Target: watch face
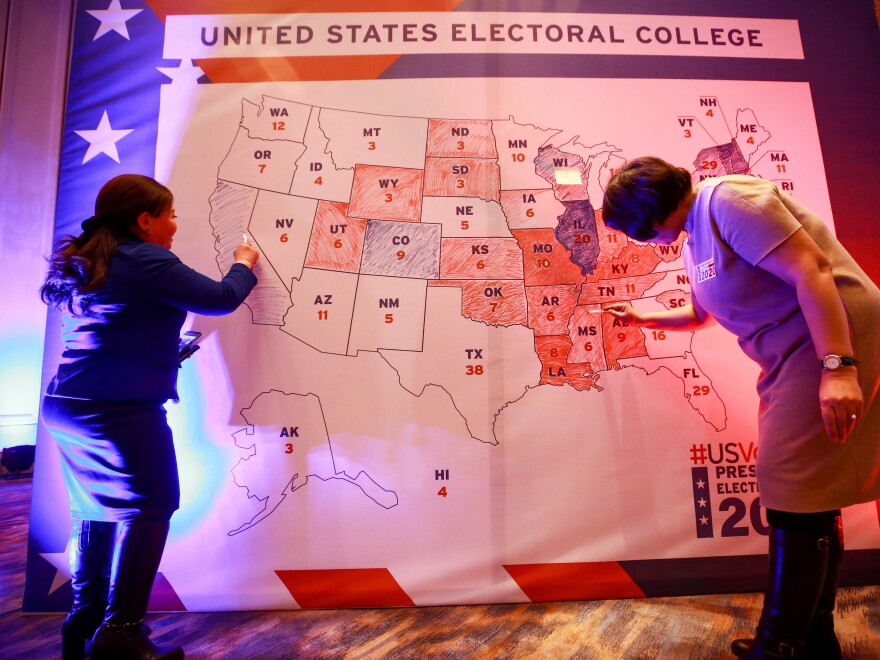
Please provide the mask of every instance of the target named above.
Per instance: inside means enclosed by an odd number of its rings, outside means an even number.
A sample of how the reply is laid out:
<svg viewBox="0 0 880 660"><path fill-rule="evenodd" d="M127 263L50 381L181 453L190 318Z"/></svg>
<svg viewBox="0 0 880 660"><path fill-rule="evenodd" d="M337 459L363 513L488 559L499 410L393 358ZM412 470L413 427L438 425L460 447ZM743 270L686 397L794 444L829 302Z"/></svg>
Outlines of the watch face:
<svg viewBox="0 0 880 660"><path fill-rule="evenodd" d="M830 355L825 357L823 363L826 369L833 370L838 369L841 365L841 360L839 356L834 355Z"/></svg>

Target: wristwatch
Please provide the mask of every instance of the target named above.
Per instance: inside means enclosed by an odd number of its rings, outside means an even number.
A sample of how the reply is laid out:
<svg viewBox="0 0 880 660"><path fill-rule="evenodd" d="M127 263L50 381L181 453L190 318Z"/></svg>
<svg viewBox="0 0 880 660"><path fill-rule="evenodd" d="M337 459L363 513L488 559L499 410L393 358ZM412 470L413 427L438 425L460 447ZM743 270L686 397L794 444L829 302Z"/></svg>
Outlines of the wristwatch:
<svg viewBox="0 0 880 660"><path fill-rule="evenodd" d="M854 357L840 356L833 354L828 354L821 361L822 368L829 371L836 370L843 366L853 366L858 364L858 360Z"/></svg>

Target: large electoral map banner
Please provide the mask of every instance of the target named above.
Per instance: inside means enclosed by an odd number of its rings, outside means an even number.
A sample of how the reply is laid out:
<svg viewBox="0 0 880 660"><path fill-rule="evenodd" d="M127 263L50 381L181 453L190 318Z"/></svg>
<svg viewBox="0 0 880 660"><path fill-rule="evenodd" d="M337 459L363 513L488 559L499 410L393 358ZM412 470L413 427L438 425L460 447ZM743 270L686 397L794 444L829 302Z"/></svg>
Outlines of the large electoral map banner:
<svg viewBox="0 0 880 660"><path fill-rule="evenodd" d="M244 234L260 248L259 285L242 308L227 318L190 317L187 325L204 333L201 351L181 368L179 404L168 403L184 490L152 601L153 608L198 610L420 605L618 597L760 589L768 534L755 479L757 371L724 330L672 333L627 327L596 312L604 304L625 299L641 309L673 308L689 301L680 244L640 244L606 228L600 216L604 183L627 158L653 153L691 169L694 179L736 172L771 179L833 223L810 84L806 81L664 76L678 59L799 61L804 59L797 20L625 14L487 12L458 2L392 3L358 12L352 3L236 2L97 0L78 4L61 182L58 233L74 231L104 179L127 170L151 174L174 190L179 227L173 250L185 263L219 278ZM62 610L70 596L65 550L69 524L57 457L49 439L40 444L25 609ZM845 510L848 546L858 581L878 580L879 511L873 503ZM574 71L585 56L636 63L640 75L582 75Z"/></svg>

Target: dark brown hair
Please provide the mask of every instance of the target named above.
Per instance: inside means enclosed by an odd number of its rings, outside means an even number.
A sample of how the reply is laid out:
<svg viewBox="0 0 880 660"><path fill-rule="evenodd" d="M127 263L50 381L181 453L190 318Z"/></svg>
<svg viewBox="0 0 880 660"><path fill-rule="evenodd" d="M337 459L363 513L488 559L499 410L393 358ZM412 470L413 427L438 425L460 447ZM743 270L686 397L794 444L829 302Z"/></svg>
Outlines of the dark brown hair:
<svg viewBox="0 0 880 660"><path fill-rule="evenodd" d="M630 160L611 178L605 190L603 205L603 219L606 225L621 232L638 241L647 242L657 235L654 223L662 224L688 194L692 185L690 173L659 158L649 156Z"/></svg>
<svg viewBox="0 0 880 660"><path fill-rule="evenodd" d="M133 237L138 216L144 211L155 217L166 211L174 201L170 190L150 177L134 174L122 174L111 179L100 189L95 204L95 215L82 223L82 233L78 236L66 235L56 243L53 254L48 260L49 266L46 279L40 290L41 299L50 306L66 309L75 316L92 316L91 308L97 294L105 285L107 270L118 245Z"/></svg>

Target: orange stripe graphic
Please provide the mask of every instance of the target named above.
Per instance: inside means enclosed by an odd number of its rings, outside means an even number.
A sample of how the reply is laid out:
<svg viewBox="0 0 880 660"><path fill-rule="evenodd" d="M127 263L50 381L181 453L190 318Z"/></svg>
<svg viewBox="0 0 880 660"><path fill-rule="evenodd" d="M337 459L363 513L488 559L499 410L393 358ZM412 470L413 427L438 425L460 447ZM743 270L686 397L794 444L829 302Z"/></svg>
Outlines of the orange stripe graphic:
<svg viewBox="0 0 880 660"><path fill-rule="evenodd" d="M379 607L394 607L415 606L414 602L403 590L388 570L384 568L366 569L287 570L280 570L275 572L302 609Z"/></svg>
<svg viewBox="0 0 880 660"><path fill-rule="evenodd" d="M279 58L230 58L200 59L195 62L213 83L289 81L342 80L367 80L377 78L398 59L397 55L380 56L299 57Z"/></svg>
<svg viewBox="0 0 880 660"><path fill-rule="evenodd" d="M186 607L170 583L162 572L158 572L155 578L148 604L148 609L153 612L164 611L187 611Z"/></svg>
<svg viewBox="0 0 880 660"><path fill-rule="evenodd" d="M561 563L506 565L504 567L517 584L532 602L629 598L643 598L645 594L623 569L618 562L594 562L592 563Z"/></svg>

